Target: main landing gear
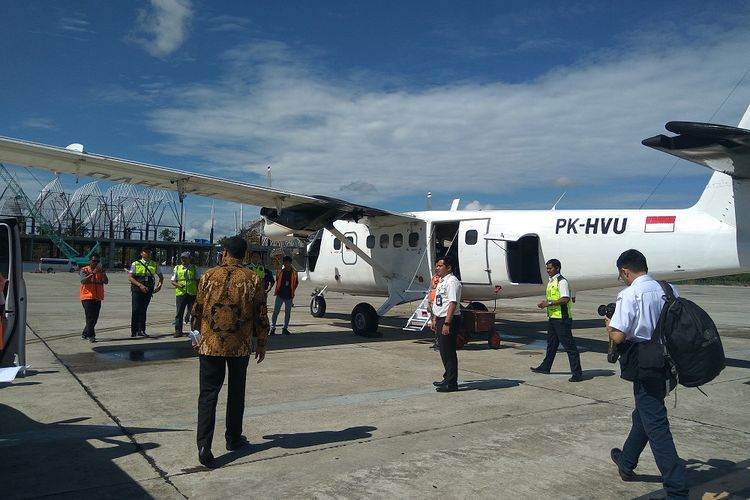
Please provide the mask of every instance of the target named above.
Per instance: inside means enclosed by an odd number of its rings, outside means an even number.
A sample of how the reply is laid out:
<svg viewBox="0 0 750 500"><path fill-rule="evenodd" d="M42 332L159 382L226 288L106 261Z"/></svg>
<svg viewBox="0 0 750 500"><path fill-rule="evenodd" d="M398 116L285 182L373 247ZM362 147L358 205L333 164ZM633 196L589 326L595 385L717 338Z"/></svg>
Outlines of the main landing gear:
<svg viewBox="0 0 750 500"><path fill-rule="evenodd" d="M351 324L353 332L357 335L368 337L378 337L383 335L377 332L379 317L373 306L368 303L359 303L353 308L351 316Z"/></svg>

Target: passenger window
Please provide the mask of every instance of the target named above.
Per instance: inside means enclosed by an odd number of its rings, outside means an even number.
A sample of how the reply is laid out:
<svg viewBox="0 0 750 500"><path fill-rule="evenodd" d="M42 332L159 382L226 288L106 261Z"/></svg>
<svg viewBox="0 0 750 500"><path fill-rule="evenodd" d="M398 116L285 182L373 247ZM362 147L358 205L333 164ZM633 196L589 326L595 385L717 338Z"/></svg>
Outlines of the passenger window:
<svg viewBox="0 0 750 500"><path fill-rule="evenodd" d="M477 243L478 239L478 232L475 230L470 230L466 232L465 239L465 243L468 245L473 245Z"/></svg>
<svg viewBox="0 0 750 500"><path fill-rule="evenodd" d="M342 242L337 238L334 239L334 245L333 243L334 250L341 250L342 244Z"/></svg>
<svg viewBox="0 0 750 500"><path fill-rule="evenodd" d="M389 235L385 234L384 234L380 236L380 248L388 248L389 244Z"/></svg>
<svg viewBox="0 0 750 500"><path fill-rule="evenodd" d="M409 234L409 247L417 247L419 242L419 233L413 232Z"/></svg>
<svg viewBox="0 0 750 500"><path fill-rule="evenodd" d="M370 249L374 248L375 244L375 239L374 235L368 235L366 239L366 246L369 250Z"/></svg>
<svg viewBox="0 0 750 500"><path fill-rule="evenodd" d="M394 248L399 248L403 246L403 235L400 233L395 233L393 239L393 244Z"/></svg>

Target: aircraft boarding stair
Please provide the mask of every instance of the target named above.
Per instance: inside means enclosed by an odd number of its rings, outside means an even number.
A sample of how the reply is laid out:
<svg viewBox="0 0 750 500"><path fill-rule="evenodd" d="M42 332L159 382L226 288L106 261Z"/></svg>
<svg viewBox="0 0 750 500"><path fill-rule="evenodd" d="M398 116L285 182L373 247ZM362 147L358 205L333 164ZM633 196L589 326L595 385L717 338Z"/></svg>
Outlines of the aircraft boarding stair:
<svg viewBox="0 0 750 500"><path fill-rule="evenodd" d="M414 313L412 314L403 330L408 331L416 331L414 332L422 331L426 325L431 321L431 312L429 309L429 291L424 299L420 303Z"/></svg>

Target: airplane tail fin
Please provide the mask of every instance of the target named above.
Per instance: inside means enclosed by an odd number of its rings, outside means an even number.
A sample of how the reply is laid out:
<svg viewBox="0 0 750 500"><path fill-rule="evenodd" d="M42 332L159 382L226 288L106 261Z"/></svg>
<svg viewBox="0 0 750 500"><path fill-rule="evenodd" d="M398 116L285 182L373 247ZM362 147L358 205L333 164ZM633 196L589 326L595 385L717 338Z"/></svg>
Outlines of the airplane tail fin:
<svg viewBox="0 0 750 500"><path fill-rule="evenodd" d="M736 227L738 214L744 221L750 209L750 106L737 127L696 122L668 122L664 128L678 135L672 136L658 135L641 141L644 145L712 169L714 172L700 198L693 208L708 213L723 222ZM744 224L750 228L750 219Z"/></svg>

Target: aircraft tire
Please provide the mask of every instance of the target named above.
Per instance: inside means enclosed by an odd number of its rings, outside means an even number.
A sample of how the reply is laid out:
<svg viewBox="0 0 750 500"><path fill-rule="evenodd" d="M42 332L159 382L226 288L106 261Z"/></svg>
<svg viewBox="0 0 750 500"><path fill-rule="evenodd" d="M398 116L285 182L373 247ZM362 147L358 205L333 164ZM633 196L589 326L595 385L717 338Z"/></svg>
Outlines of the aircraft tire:
<svg viewBox="0 0 750 500"><path fill-rule="evenodd" d="M323 317L326 311L326 303L325 298L321 296L316 295L312 297L310 304L310 314L314 317L319 318Z"/></svg>
<svg viewBox="0 0 750 500"><path fill-rule="evenodd" d="M351 316L351 324L353 332L357 335L364 336L376 336L378 326L379 318L376 311L372 305L368 303L360 303L353 308Z"/></svg>
<svg viewBox="0 0 750 500"><path fill-rule="evenodd" d="M54 272L53 268L49 267L51 268L49 268L45 271L49 274L49 273L53 273Z"/></svg>
<svg viewBox="0 0 750 500"><path fill-rule="evenodd" d="M488 311L488 310L485 304L479 302L473 301L475 302L471 302L467 305L466 309L470 310L479 311L484 311L484 312Z"/></svg>

